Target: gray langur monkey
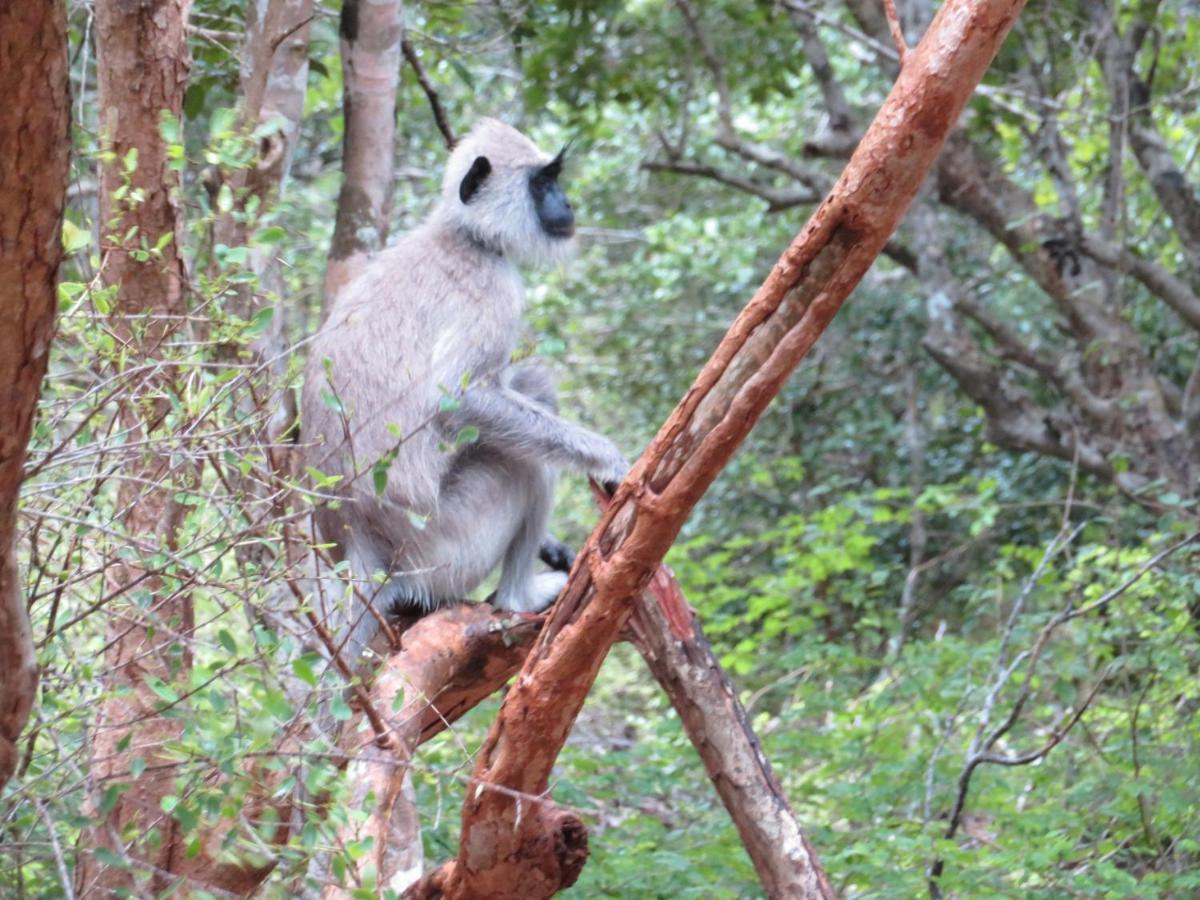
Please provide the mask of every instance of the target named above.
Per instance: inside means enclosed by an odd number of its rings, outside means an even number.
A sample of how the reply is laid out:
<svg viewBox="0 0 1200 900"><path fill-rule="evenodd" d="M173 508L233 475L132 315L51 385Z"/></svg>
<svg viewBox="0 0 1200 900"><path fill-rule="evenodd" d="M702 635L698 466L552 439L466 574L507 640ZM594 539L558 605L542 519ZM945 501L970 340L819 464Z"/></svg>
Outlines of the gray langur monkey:
<svg viewBox="0 0 1200 900"><path fill-rule="evenodd" d="M538 611L551 604L566 581L565 571L534 572L545 535L558 468L571 466L606 484L621 479L629 466L611 440L559 417L553 382L541 366L511 364L519 334L525 287L516 265L552 263L566 258L573 246L574 214L557 180L564 160L541 152L526 136L498 120L484 119L451 152L439 202L423 223L384 250L338 296L311 347L302 399L302 428L309 463L325 474L341 476L332 489L341 499L317 508L319 537L333 545L380 614L427 609L466 597L502 562L494 604L505 610ZM338 607L339 629L357 659L380 627L360 600L347 600ZM569 555L551 548L542 557L561 568L569 563ZM474 440L455 450L456 437L476 434Z"/></svg>

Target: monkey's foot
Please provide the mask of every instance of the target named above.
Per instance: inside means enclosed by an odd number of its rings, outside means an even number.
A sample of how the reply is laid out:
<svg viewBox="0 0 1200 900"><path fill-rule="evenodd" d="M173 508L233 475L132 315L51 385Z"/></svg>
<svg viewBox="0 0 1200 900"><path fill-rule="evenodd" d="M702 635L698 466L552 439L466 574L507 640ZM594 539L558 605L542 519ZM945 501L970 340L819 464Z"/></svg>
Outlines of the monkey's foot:
<svg viewBox="0 0 1200 900"><path fill-rule="evenodd" d="M568 580L568 573L563 571L555 571L537 574L533 581L532 599L536 605L533 606L533 611L542 611L548 608L557 598Z"/></svg>
<svg viewBox="0 0 1200 900"><path fill-rule="evenodd" d="M560 572L568 572L573 564L575 555L567 545L551 537L545 537L539 551L539 558L550 568Z"/></svg>
<svg viewBox="0 0 1200 900"><path fill-rule="evenodd" d="M524 590L507 593L498 592L489 597L488 601L498 609L515 612L535 613L544 611L552 604L566 583L568 577L567 573L555 571L535 575Z"/></svg>

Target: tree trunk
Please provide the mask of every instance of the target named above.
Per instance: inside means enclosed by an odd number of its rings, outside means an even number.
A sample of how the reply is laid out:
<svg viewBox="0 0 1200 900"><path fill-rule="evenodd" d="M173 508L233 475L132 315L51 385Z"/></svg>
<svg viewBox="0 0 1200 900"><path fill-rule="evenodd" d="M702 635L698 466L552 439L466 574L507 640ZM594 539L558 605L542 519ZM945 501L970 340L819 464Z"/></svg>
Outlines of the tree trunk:
<svg viewBox="0 0 1200 900"><path fill-rule="evenodd" d="M586 859L586 833L577 817L557 808L547 797L550 771L608 650L628 618L636 595L646 584L692 509L875 259L916 194L953 125L1023 5L1022 0L946 0L919 46L908 52L895 85L834 188L732 326L689 391L627 477L583 550L538 642L509 693L476 762L475 787L464 800L459 855L409 890L409 896L528 898L547 896L575 882Z"/></svg>
<svg viewBox="0 0 1200 900"><path fill-rule="evenodd" d="M261 78L264 82L256 116L260 125L278 121L279 130L263 138L257 163L251 174L249 186L265 208L282 193L299 136L307 85L309 36L314 0L271 0L282 6L269 42L264 74L256 70L243 72L243 91L247 108L253 100L252 93ZM266 435L271 442L278 441L296 420L296 400L292 390L277 390L287 371L285 331L290 309L283 301L285 289L281 263L272 248L253 247L251 253L251 264L258 277L261 291L278 299L271 325L252 347L258 359L267 362L273 389L266 403L272 411ZM267 15L262 24L275 18Z"/></svg>
<svg viewBox="0 0 1200 900"><path fill-rule="evenodd" d="M67 45L65 9L60 0L24 0L0 5L0 81L7 95L0 109L0 279L0 790L14 772L17 754L15 744L27 720L37 689L37 671L27 612L20 587L15 551L17 502L26 451L54 328L57 270L62 255L61 228L69 168L70 134Z"/></svg>
<svg viewBox="0 0 1200 900"><path fill-rule="evenodd" d="M188 463L173 464L168 448L154 445L170 428L168 396L175 388L168 341L184 313L187 274L179 252L182 224L178 176L170 169L160 123L164 111L179 119L189 65L185 26L191 0L163 0L154 4L98 0L95 10L98 85L102 139L110 145L115 157L101 166L100 205L103 285L118 288L111 327L148 374L132 380L118 414L131 446L117 500L127 534L150 550L172 546L182 513L172 491L188 474ZM161 800L173 790L175 772L162 748L181 733L182 722L159 715L161 701L151 688L156 678L170 685L186 678L191 665L192 603L185 592L168 593L148 562L134 557L113 564L106 576L116 596L108 608L106 697L99 707L92 737L93 803L108 811L85 837L76 879L80 894L106 896L113 891L160 892L171 883L172 862L184 853L179 825L161 809ZM152 247L168 234L161 256L139 261L133 254L143 240ZM105 865L94 852L102 847L124 859L124 865ZM122 788L137 757L148 764L143 775Z"/></svg>
<svg viewBox="0 0 1200 900"><path fill-rule="evenodd" d="M339 291L358 274L369 254L381 248L386 241L392 201L395 122L395 102L401 60L402 0L344 0L341 18L341 49L344 85L344 111L343 182L338 201L334 234L324 286L324 308L327 312Z"/></svg>

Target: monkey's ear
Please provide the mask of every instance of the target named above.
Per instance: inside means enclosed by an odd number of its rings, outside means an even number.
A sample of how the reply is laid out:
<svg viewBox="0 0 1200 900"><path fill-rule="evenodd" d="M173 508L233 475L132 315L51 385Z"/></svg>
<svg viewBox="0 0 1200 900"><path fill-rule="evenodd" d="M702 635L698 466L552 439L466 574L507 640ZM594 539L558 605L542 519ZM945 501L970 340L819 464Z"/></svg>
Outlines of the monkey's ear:
<svg viewBox="0 0 1200 900"><path fill-rule="evenodd" d="M474 161L460 184L459 195L462 202L467 205L477 192L493 169L488 159L483 156L479 156Z"/></svg>
<svg viewBox="0 0 1200 900"><path fill-rule="evenodd" d="M544 176L553 179L557 179L561 173L565 157L572 143L568 142L550 162L542 168L541 173Z"/></svg>

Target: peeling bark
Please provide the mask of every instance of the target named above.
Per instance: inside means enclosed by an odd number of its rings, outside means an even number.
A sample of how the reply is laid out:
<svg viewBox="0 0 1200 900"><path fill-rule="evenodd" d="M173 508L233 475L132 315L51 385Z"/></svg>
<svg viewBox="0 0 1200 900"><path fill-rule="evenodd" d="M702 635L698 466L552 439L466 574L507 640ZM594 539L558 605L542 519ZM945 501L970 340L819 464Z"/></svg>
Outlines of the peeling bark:
<svg viewBox="0 0 1200 900"><path fill-rule="evenodd" d="M943 5L922 42L908 54L898 80L838 182L729 331L689 391L618 490L608 511L583 549L543 633L509 693L476 763L476 788L465 798L459 855L408 892L412 896L527 898L547 896L577 878L578 842L557 852L565 841L561 813L546 796L550 771L606 654L630 614L633 599L647 583L689 513L874 260L915 195L949 131L1020 10L1021 0L951 0Z"/></svg>
<svg viewBox="0 0 1200 900"><path fill-rule="evenodd" d="M32 709L38 679L33 642L16 559L17 504L26 452L55 325L57 269L62 255L61 228L66 195L70 147L66 12L59 0L28 0L0 6L0 84L5 85L6 101L0 108L0 229L0 790L14 773L17 760L16 742Z"/></svg>
<svg viewBox="0 0 1200 900"><path fill-rule="evenodd" d="M419 620L402 636L400 651L390 655L372 683L370 698L391 729L384 747L365 717L361 717L340 742L353 755L347 779L352 786L351 809L371 809L366 822L346 824L338 834L341 845L367 838L373 839L372 851L360 861L355 881L365 884L371 876L379 887L402 891L424 874L420 827L408 772L416 748L504 684L519 668L541 626L541 617L496 613L484 605L463 604ZM328 900L351 897L349 890L330 886L323 895Z"/></svg>

